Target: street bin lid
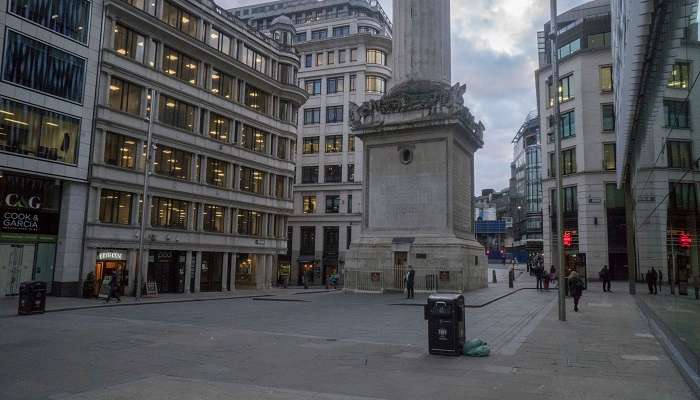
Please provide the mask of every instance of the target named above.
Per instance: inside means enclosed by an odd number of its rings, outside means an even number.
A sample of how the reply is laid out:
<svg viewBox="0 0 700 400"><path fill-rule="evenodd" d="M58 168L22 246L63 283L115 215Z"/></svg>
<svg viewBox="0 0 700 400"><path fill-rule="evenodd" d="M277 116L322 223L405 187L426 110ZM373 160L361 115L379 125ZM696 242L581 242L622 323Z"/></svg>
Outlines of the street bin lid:
<svg viewBox="0 0 700 400"><path fill-rule="evenodd" d="M433 294L429 295L428 300L429 302L440 301L458 301L461 299L463 299L463 295L459 294L445 293L440 293L436 294Z"/></svg>

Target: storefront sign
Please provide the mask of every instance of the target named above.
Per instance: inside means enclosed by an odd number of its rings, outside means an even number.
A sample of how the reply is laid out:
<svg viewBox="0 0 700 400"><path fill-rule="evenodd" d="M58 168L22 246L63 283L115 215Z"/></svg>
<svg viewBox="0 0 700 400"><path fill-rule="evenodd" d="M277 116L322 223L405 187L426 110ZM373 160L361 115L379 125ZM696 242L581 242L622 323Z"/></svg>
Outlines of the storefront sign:
<svg viewBox="0 0 700 400"><path fill-rule="evenodd" d="M97 254L97 261L117 261L126 260L126 255L124 251L116 250L107 250L103 251L99 251Z"/></svg>
<svg viewBox="0 0 700 400"><path fill-rule="evenodd" d="M61 193L61 185L52 180L20 175L9 174L3 173L0 179L0 232L5 233L57 235L59 220L59 205Z"/></svg>
<svg viewBox="0 0 700 400"><path fill-rule="evenodd" d="M58 230L59 214L45 213L46 212L12 209L5 207L0 207L0 231L5 232L35 234L57 235Z"/></svg>

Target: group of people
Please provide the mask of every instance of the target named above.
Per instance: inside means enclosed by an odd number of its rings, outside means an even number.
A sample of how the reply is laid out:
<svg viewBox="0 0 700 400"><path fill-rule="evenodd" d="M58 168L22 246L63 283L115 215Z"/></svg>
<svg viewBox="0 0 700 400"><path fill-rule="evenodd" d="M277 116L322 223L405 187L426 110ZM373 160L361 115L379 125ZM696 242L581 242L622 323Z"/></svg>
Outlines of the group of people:
<svg viewBox="0 0 700 400"><path fill-rule="evenodd" d="M537 290L545 290L549 289L550 282L557 282L557 278L556 269L552 264L548 273L545 269L543 265L538 265L531 269L532 273L535 275L537 282Z"/></svg>

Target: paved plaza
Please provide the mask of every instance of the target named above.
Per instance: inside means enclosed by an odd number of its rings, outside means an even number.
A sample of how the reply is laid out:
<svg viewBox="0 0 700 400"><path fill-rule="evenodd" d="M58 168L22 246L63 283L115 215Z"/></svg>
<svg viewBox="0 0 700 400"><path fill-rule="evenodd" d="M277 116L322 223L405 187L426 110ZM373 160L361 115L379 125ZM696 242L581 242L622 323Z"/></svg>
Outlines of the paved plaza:
<svg viewBox="0 0 700 400"><path fill-rule="evenodd" d="M502 282L487 289L467 294L467 337L484 339L492 345L492 356L483 359L440 357L427 355L427 331L421 306L426 297L406 300L400 295L351 295L340 292L298 291L267 293L267 297L248 297L203 301L73 310L26 317L0 316L0 399L100 400L115 399L330 399L668 399L678 400L695 398L637 310L634 299L625 294L622 287L605 294L593 285L585 295L581 313L570 312L568 323L557 321L556 293L531 290L533 283L525 273L516 283L515 292ZM491 299L511 294L484 306Z"/></svg>

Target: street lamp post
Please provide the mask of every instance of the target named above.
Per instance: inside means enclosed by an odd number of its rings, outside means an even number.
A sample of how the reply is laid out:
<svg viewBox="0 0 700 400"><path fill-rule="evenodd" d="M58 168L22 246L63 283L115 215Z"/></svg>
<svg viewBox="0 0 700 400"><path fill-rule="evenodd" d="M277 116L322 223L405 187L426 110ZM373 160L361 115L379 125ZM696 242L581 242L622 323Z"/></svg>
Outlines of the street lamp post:
<svg viewBox="0 0 700 400"><path fill-rule="evenodd" d="M560 110L560 97L558 46L557 0L551 0L551 16L550 29L552 76L552 84L556 88L554 91L554 128L555 144L556 198L557 203L556 207L557 235L557 256L559 272L559 321L566 321L565 276L565 258L563 238L563 231L564 227L563 218L563 209L564 203L562 185L563 187L561 153Z"/></svg>
<svg viewBox="0 0 700 400"><path fill-rule="evenodd" d="M146 119L148 123L147 141L145 149L145 155L143 183L143 190L141 210L141 216L139 240L138 257L135 270L136 274L136 301L140 300L142 296L144 256L144 240L146 223L149 217L150 207L150 203L148 199L149 183L153 160L152 137L153 114L157 103L157 91L154 89L149 89L147 99L147 114Z"/></svg>

